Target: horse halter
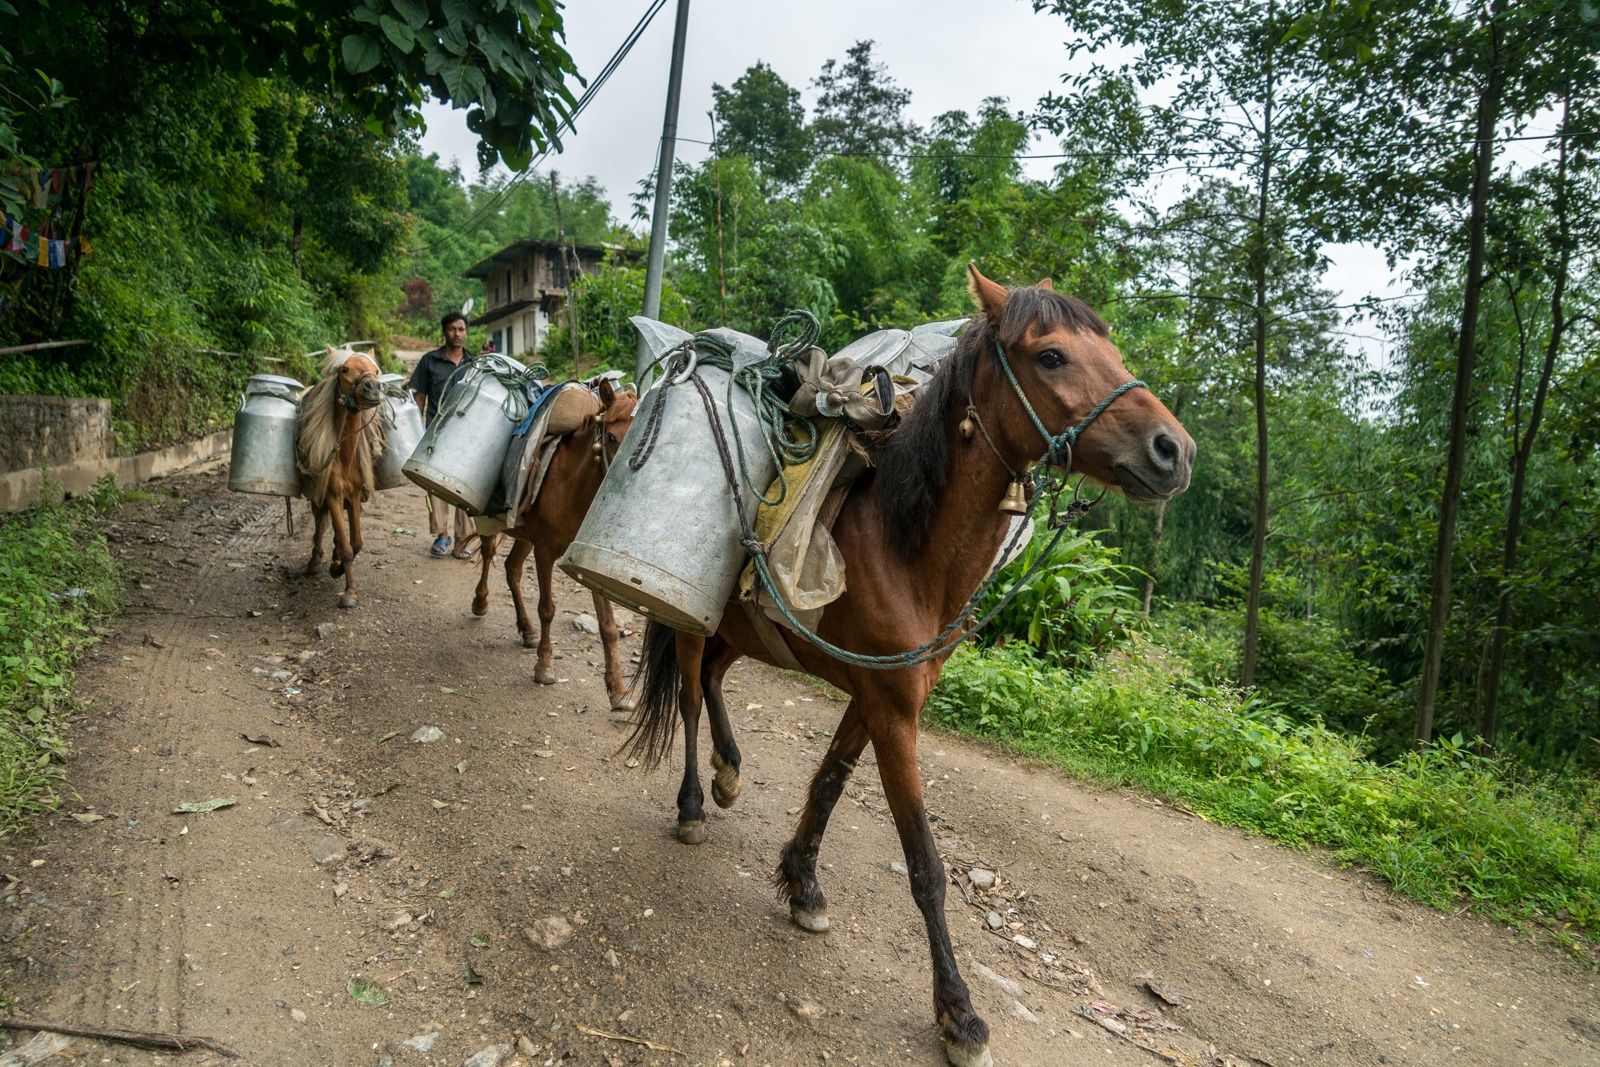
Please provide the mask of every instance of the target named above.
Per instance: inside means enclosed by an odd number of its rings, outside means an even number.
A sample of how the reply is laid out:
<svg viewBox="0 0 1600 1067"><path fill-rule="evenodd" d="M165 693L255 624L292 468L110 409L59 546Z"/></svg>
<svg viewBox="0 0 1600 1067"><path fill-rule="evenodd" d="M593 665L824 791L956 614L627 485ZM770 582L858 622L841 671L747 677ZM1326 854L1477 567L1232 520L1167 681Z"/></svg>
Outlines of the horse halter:
<svg viewBox="0 0 1600 1067"><path fill-rule="evenodd" d="M1072 449L1080 435L1120 396L1136 387L1149 388L1143 380L1133 379L1118 386L1092 409L1079 423L1052 436L1027 397L1011 366L1002 344L996 338L994 345L998 359L1014 391L1037 431L1045 441L1046 450L1040 461L1070 474L1073 460ZM959 428L963 437L970 440L975 422L992 452L1013 478L999 507L1000 512L1011 514L1026 514L1034 484L1030 474L1014 470L1002 454L987 429L969 395L966 414Z"/></svg>
<svg viewBox="0 0 1600 1067"><path fill-rule="evenodd" d="M368 378L376 379L378 376L376 372L362 372L353 383L351 394L339 393L339 404L352 411L369 409L381 406L382 398L374 405L363 405L356 399L355 392Z"/></svg>

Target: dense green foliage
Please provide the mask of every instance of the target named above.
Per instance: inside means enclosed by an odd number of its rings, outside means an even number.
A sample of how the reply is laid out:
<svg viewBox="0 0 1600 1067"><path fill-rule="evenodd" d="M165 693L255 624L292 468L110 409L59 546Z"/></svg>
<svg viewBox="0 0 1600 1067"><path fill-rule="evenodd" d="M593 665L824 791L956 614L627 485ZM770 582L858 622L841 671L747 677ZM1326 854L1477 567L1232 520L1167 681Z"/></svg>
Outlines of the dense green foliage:
<svg viewBox="0 0 1600 1067"><path fill-rule="evenodd" d="M47 503L0 521L0 829L11 829L26 815L54 806L62 761L69 755L64 721L70 702L71 666L78 652L95 641L87 619L114 609L120 593L113 561L96 521L98 510L117 502L116 488L108 483L92 495L67 504Z"/></svg>
<svg viewBox="0 0 1600 1067"><path fill-rule="evenodd" d="M49 0L23 12L0 2L0 199L21 224L67 244L65 267L48 270L22 254L0 254L0 344L82 339L84 346L32 352L0 359L0 391L109 396L124 446L143 448L226 425L244 377L266 370L310 378L314 364L306 355L345 340L370 340L386 352L404 280L401 250L411 237L416 186L410 141L424 95L462 107L480 138L479 162L525 164L534 148L552 144L572 100L564 81L576 72L562 45L559 10L551 0L362 0L358 2L245 3ZM73 184L41 206L20 195L19 168L87 165L97 165L92 189ZM447 211L431 216L448 227L462 222Z"/></svg>
<svg viewBox="0 0 1600 1067"><path fill-rule="evenodd" d="M1440 908L1470 907L1505 920L1543 924L1559 933L1573 927L1592 934L1600 925L1600 787L1595 782L1521 776L1514 765L1473 755L1458 738L1432 751L1380 765L1365 757L1360 739L1294 718L1227 685L1206 684L1174 662L1143 654L1078 673L1047 666L1022 649L982 652L963 648L948 664L925 712L930 723L1001 743L1098 780L1143 787L1205 817L1252 829L1291 844L1329 846L1343 861L1360 864L1389 880L1399 891Z"/></svg>

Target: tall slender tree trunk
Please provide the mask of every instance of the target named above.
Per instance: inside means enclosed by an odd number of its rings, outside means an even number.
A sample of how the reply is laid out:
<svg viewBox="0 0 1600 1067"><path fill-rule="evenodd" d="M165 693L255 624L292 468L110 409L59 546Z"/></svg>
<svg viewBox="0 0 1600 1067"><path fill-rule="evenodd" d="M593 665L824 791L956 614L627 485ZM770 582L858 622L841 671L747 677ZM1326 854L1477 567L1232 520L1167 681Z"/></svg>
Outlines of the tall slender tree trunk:
<svg viewBox="0 0 1600 1067"><path fill-rule="evenodd" d="M1160 558L1160 551L1164 533L1164 515L1167 504L1166 499L1156 503L1153 537L1152 566L1147 576L1142 599L1142 613L1148 617L1150 613L1156 580L1154 575Z"/></svg>
<svg viewBox="0 0 1600 1067"><path fill-rule="evenodd" d="M1268 210L1273 151L1272 133L1273 129L1274 79L1273 56L1269 53L1266 68L1266 88L1262 125L1262 151L1259 181L1254 274L1255 355L1253 384L1256 422L1256 498L1240 676L1241 686L1250 687L1255 682L1260 611L1269 505L1269 449L1266 389L1266 358L1268 335L1266 287L1269 255ZM1273 8L1269 6L1269 28L1273 20Z"/></svg>
<svg viewBox="0 0 1600 1067"><path fill-rule="evenodd" d="M1465 451L1476 349L1476 329L1483 283L1488 192L1495 155L1493 138L1500 112L1503 83L1500 52L1502 30L1496 21L1501 6L1497 3L1490 16L1490 65L1477 110L1474 176L1471 194L1468 256L1449 432L1445 479L1441 497L1430 604L1413 742L1421 749L1431 743L1450 604L1454 542L1465 463Z"/></svg>
<svg viewBox="0 0 1600 1067"><path fill-rule="evenodd" d="M1507 640L1513 608L1512 580L1516 567L1527 472L1565 327L1563 300L1570 264L1570 240L1567 195L1567 132L1570 115L1570 94L1565 102L1556 181L1555 210L1557 220L1559 249L1552 281L1551 308L1551 327L1525 434L1514 443L1512 488L1504 534L1501 585L1495 620L1485 690L1485 706L1481 734L1484 749L1493 749L1499 726L1499 703Z"/></svg>

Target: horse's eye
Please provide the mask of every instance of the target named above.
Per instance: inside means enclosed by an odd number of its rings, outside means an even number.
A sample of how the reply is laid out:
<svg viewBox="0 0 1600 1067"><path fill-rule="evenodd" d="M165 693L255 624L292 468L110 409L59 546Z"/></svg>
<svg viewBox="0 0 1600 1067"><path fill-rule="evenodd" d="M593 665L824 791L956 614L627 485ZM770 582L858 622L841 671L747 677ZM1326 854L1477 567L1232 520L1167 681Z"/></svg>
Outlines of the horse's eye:
<svg viewBox="0 0 1600 1067"><path fill-rule="evenodd" d="M1039 354L1037 358L1039 364L1047 369L1054 369L1065 365L1066 361L1063 355L1055 349L1046 349Z"/></svg>

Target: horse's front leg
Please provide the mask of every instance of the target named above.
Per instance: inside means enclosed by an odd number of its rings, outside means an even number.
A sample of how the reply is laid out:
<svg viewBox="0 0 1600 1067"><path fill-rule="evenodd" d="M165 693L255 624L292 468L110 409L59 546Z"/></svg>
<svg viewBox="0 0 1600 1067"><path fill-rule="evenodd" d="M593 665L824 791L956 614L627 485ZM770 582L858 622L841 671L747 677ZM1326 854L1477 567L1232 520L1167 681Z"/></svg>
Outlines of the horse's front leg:
<svg viewBox="0 0 1600 1067"><path fill-rule="evenodd" d="M551 627L556 611L553 584L554 555L543 543L532 543L531 547L535 556L535 566L539 589L538 615L539 619L535 681L541 684L553 684L558 680L553 665L553 649L551 637ZM526 611L522 604L520 589L521 565L518 561L518 586L515 595L517 599L519 616L519 628L523 633L524 646L529 645L532 634L531 621L524 630Z"/></svg>
<svg viewBox="0 0 1600 1067"><path fill-rule="evenodd" d="M334 558L330 566L330 575L337 577L343 573L346 580L345 590L339 601L340 608L353 608L357 606L357 592L355 588L353 563L354 555L349 532L346 526L343 502L330 503L329 515L334 537Z"/></svg>
<svg viewBox="0 0 1600 1067"><path fill-rule="evenodd" d="M726 641L714 640L709 642L702 669L702 680L713 747L711 761L715 774L712 786L713 799L720 808L730 808L742 791L741 759L722 692L722 682L727 671L741 654Z"/></svg>
<svg viewBox="0 0 1600 1067"><path fill-rule="evenodd" d="M479 617L484 616L488 609L488 585L489 573L499 545L501 534L494 534L481 539L480 561L481 565L480 581L477 585L471 607L472 614Z"/></svg>
<svg viewBox="0 0 1600 1067"><path fill-rule="evenodd" d="M329 509L325 500L323 505L314 508L314 528L312 552L304 573L308 576L314 576L322 566L324 558L323 547L323 539L329 525Z"/></svg>
<svg viewBox="0 0 1600 1067"><path fill-rule="evenodd" d="M934 973L934 1006L947 1058L954 1067L990 1067L988 1026L972 1007L969 991L959 973L945 918L946 870L938 854L925 809L916 752L917 709L901 703L894 716L873 732L872 740L885 795L895 820L909 872L912 895L924 918Z"/></svg>
<svg viewBox="0 0 1600 1067"><path fill-rule="evenodd" d="M858 701L853 699L847 708L830 745L811 783L807 799L794 835L781 854L774 881L780 895L789 901L793 921L804 930L822 932L829 928L825 898L816 877L816 862L829 817L868 740L858 707Z"/></svg>
<svg viewBox="0 0 1600 1067"><path fill-rule="evenodd" d="M698 732L702 697L701 668L707 642L705 637L678 632L675 636L677 660L680 674L679 710L684 727L684 772L677 800L678 808L677 836L684 844L699 844L705 841L704 796L698 773Z"/></svg>
<svg viewBox="0 0 1600 1067"><path fill-rule="evenodd" d="M597 592L592 595L599 628L604 660L604 679L611 709L619 711L632 711L634 702L623 679L618 650L618 630L612 603Z"/></svg>

